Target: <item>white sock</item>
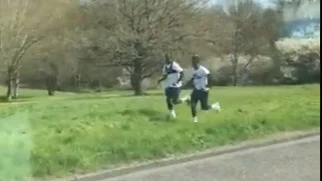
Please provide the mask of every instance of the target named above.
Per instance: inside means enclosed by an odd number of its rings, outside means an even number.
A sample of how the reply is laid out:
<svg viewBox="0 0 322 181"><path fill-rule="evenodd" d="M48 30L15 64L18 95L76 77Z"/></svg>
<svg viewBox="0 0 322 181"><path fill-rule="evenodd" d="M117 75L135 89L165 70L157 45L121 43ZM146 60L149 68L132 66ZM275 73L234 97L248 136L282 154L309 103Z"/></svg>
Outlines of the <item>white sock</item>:
<svg viewBox="0 0 322 181"><path fill-rule="evenodd" d="M176 118L176 115L175 110L170 110L169 113L171 118Z"/></svg>
<svg viewBox="0 0 322 181"><path fill-rule="evenodd" d="M194 123L198 122L198 121L197 117L193 117L193 122L196 122Z"/></svg>
<svg viewBox="0 0 322 181"><path fill-rule="evenodd" d="M217 102L211 105L211 107L212 109L219 112L221 110L221 106L220 106L219 102Z"/></svg>
<svg viewBox="0 0 322 181"><path fill-rule="evenodd" d="M185 102L185 101L189 100L190 96L188 95L184 96L182 99L181 97L181 101Z"/></svg>

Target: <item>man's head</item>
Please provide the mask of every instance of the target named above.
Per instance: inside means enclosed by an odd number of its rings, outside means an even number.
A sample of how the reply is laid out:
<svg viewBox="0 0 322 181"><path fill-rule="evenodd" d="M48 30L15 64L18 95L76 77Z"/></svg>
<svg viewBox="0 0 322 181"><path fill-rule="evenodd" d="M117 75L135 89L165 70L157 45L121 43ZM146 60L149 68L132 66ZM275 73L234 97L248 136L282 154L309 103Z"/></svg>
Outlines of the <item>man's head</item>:
<svg viewBox="0 0 322 181"><path fill-rule="evenodd" d="M200 65L200 60L201 60L199 55L193 55L192 58L192 64L193 68L198 69Z"/></svg>
<svg viewBox="0 0 322 181"><path fill-rule="evenodd" d="M165 54L165 60L166 64L168 64L172 62L173 61L170 57L169 54Z"/></svg>

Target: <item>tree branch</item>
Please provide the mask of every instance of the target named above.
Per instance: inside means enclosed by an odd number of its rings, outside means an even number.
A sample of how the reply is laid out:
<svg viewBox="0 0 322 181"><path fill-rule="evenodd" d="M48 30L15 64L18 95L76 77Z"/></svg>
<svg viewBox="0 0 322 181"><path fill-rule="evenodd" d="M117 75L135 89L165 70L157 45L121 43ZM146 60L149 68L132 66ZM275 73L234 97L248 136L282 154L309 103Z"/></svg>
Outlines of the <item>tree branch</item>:
<svg viewBox="0 0 322 181"><path fill-rule="evenodd" d="M154 74L152 72L142 75L142 79L145 79L150 77Z"/></svg>

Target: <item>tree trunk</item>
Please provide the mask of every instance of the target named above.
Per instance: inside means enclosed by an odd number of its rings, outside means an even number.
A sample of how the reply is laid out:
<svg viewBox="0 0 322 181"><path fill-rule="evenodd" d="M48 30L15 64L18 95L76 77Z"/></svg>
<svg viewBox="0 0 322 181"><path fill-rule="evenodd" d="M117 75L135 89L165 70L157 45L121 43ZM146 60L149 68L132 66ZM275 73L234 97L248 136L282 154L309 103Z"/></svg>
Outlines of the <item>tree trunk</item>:
<svg viewBox="0 0 322 181"><path fill-rule="evenodd" d="M50 96L54 96L55 95L55 91L50 89L48 91L48 95Z"/></svg>
<svg viewBox="0 0 322 181"><path fill-rule="evenodd" d="M275 80L278 80L276 81L281 82L283 78L283 74L281 69L281 65L282 61L280 57L279 52L276 47L275 45L275 41L271 40L273 41L270 41L270 47L272 52L272 56L271 57L273 61L273 69L270 73L270 75L269 75L272 82L275 82Z"/></svg>
<svg viewBox="0 0 322 181"><path fill-rule="evenodd" d="M138 95L143 95L142 84L142 82L141 77L138 77L134 75L131 75L131 84L132 88L134 91L134 95L140 96Z"/></svg>
<svg viewBox="0 0 322 181"><path fill-rule="evenodd" d="M134 94L138 96L141 95L143 95L142 82L142 68L141 61L139 60L134 60L133 63L134 63L133 72L131 75L131 84L133 91L134 89Z"/></svg>
<svg viewBox="0 0 322 181"><path fill-rule="evenodd" d="M74 77L74 87L78 89L82 88L81 87L81 77L80 73L77 73Z"/></svg>
<svg viewBox="0 0 322 181"><path fill-rule="evenodd" d="M47 79L46 79L48 94L50 96L54 96L56 91L57 91L58 85L58 75L59 73L57 64L56 64L53 62L52 61L49 65L50 69L50 73L47 74Z"/></svg>
<svg viewBox="0 0 322 181"><path fill-rule="evenodd" d="M58 81L57 77L52 75L48 75L50 76L47 76L46 85L49 97L50 96L54 96L56 91L57 91Z"/></svg>
<svg viewBox="0 0 322 181"><path fill-rule="evenodd" d="M7 101L11 101L12 100L13 86L13 69L10 65L10 67L8 67L7 78L7 88L6 99Z"/></svg>
<svg viewBox="0 0 322 181"><path fill-rule="evenodd" d="M237 70L237 66L235 64L233 67L233 81L232 82L233 86L237 86L238 78Z"/></svg>
<svg viewBox="0 0 322 181"><path fill-rule="evenodd" d="M12 100L12 96L13 82L13 81L9 79L11 78L8 78L7 83L7 90L6 99L7 101L11 101Z"/></svg>
<svg viewBox="0 0 322 181"><path fill-rule="evenodd" d="M13 82L13 98L16 99L18 98L19 94L20 79L20 75L18 71L17 73L14 74L13 80L12 84Z"/></svg>
<svg viewBox="0 0 322 181"><path fill-rule="evenodd" d="M233 58L233 72L231 73L233 73L232 77L233 75L233 80L232 82L233 86L237 86L238 78L238 74L237 70L238 66L238 56L236 52Z"/></svg>
<svg viewBox="0 0 322 181"><path fill-rule="evenodd" d="M239 59L238 61L239 45L239 30L237 27L235 33L234 37L235 45L234 44L233 56L231 61L233 66L233 72L231 73L233 73L232 77L233 75L233 80L232 82L233 86L237 86L238 78L237 67L238 69L238 63Z"/></svg>

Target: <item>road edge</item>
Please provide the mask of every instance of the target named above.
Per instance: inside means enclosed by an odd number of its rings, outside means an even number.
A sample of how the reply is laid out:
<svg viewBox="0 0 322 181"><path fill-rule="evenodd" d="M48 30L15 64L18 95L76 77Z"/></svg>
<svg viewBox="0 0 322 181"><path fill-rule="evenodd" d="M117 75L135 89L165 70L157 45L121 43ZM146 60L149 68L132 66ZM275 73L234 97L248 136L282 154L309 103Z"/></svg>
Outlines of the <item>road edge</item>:
<svg viewBox="0 0 322 181"><path fill-rule="evenodd" d="M196 160L208 158L245 150L254 148L270 146L271 145L283 143L291 141L299 140L314 136L320 135L320 128L307 131L301 131L281 133L273 135L268 136L264 138L246 141L235 145L229 145L217 148L211 149L197 153L172 157L164 159L153 161L143 163L121 168L113 169L82 175L77 175L67 178L63 179L51 180L54 181L99 181L104 179L113 178L131 173L136 172L163 167L176 164L184 163Z"/></svg>

